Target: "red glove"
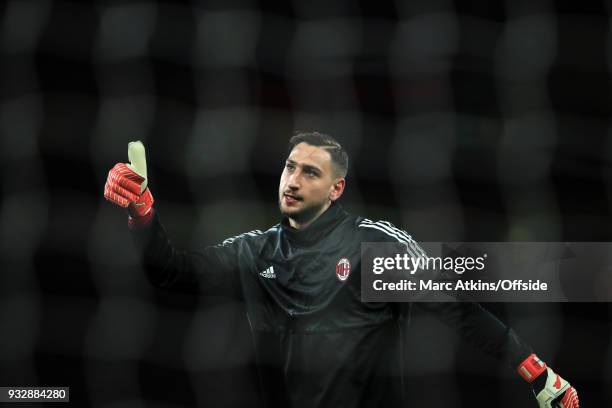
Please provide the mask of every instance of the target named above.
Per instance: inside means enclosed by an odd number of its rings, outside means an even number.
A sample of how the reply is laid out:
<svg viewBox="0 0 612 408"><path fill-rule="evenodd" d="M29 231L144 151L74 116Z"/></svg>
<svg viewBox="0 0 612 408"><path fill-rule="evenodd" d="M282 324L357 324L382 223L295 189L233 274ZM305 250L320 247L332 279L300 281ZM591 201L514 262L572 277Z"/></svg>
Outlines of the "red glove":
<svg viewBox="0 0 612 408"><path fill-rule="evenodd" d="M579 400L575 388L557 374L543 362L534 354L532 354L521 363L517 369L518 373L534 387L534 392L540 408L579 408Z"/></svg>
<svg viewBox="0 0 612 408"><path fill-rule="evenodd" d="M146 159L144 147L140 141L128 143L128 156L130 160L131 164L118 163L109 171L104 190L104 197L115 204L128 209L129 218L128 221L130 225L140 225L148 223L153 215L153 211L152 207L154 200L150 191L146 186L147 182L146 173Z"/></svg>

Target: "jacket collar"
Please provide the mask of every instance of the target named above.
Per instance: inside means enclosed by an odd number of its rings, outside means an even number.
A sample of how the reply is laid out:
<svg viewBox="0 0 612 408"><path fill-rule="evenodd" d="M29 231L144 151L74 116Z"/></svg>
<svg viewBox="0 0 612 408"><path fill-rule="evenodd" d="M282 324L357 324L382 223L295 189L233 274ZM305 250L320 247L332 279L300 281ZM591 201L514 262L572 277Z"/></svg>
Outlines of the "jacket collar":
<svg viewBox="0 0 612 408"><path fill-rule="evenodd" d="M337 202L333 202L327 210L314 221L306 227L298 230L290 226L288 217L284 217L280 224L283 235L293 244L302 245L309 245L321 240L341 221L349 214Z"/></svg>

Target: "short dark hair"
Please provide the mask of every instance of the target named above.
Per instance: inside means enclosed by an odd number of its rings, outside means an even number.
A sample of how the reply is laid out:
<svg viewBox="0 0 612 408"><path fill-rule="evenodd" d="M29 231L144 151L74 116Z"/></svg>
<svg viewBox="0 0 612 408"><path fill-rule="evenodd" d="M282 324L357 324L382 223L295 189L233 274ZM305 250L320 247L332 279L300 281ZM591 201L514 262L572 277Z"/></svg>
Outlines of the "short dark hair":
<svg viewBox="0 0 612 408"><path fill-rule="evenodd" d="M305 143L312 146L320 147L328 151L331 157L332 164L335 168L337 175L341 177L346 177L348 170L348 155L347 153L336 139L326 134L314 131L315 132L310 132L296 131L289 141L289 152L291 152L295 146L301 143Z"/></svg>

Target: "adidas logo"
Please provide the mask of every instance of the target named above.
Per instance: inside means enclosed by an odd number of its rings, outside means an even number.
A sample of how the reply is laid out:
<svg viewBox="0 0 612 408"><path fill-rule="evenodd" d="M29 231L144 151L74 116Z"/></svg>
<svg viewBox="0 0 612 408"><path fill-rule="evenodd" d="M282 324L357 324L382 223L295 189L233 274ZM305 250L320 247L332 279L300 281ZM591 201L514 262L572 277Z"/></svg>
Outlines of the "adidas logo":
<svg viewBox="0 0 612 408"><path fill-rule="evenodd" d="M271 279L275 279L276 277L272 266L265 270L260 272L260 275L265 278Z"/></svg>

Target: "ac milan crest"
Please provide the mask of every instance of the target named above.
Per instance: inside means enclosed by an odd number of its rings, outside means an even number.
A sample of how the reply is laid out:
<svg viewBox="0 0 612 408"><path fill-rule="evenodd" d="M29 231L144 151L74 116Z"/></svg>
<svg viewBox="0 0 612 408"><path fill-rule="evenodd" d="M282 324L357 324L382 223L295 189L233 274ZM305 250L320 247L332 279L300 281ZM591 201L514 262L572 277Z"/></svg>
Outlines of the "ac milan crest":
<svg viewBox="0 0 612 408"><path fill-rule="evenodd" d="M346 258L342 258L337 262L336 269L336 275L338 279L342 282L346 281L348 279L350 272L350 263L348 259Z"/></svg>

